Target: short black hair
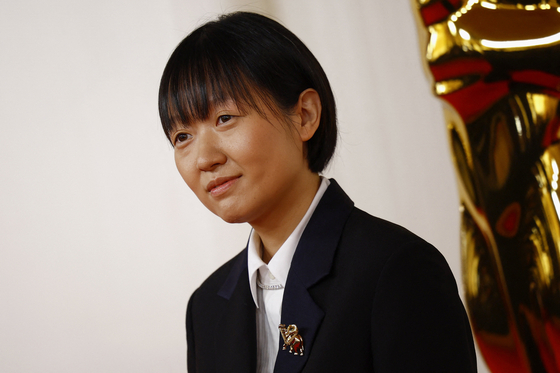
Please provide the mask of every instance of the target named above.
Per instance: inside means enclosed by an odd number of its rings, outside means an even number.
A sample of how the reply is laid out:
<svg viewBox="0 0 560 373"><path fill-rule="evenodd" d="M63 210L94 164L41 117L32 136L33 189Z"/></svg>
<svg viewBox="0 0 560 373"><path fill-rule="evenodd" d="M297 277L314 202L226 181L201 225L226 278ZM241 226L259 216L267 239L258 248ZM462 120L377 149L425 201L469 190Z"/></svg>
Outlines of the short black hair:
<svg viewBox="0 0 560 373"><path fill-rule="evenodd" d="M333 156L338 136L335 99L326 75L320 64L303 42L281 24L262 15L248 12L236 12L220 16L217 20L206 23L188 35L178 46L169 59L162 76L159 93L159 110L162 126L169 140L172 131L179 125L207 119L214 104L222 104L231 98L240 108L249 107L262 114L259 102L264 104L274 112L290 113L298 101L301 93L310 87L318 92L322 106L320 125L313 137L307 141L307 159L311 172L321 172Z"/></svg>

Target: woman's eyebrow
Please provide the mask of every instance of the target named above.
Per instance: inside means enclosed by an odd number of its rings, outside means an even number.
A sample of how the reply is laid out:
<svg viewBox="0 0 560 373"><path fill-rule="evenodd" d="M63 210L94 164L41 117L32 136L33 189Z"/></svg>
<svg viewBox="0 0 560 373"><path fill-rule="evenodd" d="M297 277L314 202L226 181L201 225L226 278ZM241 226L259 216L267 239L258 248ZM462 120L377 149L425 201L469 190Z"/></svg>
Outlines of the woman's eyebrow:
<svg viewBox="0 0 560 373"><path fill-rule="evenodd" d="M180 131L189 130L192 128L192 124L188 123L179 123L181 124L173 125L171 133L172 135Z"/></svg>
<svg viewBox="0 0 560 373"><path fill-rule="evenodd" d="M233 100L229 99L227 100L222 102L214 103L210 106L209 115L211 115L223 110L231 110L237 107L237 106Z"/></svg>

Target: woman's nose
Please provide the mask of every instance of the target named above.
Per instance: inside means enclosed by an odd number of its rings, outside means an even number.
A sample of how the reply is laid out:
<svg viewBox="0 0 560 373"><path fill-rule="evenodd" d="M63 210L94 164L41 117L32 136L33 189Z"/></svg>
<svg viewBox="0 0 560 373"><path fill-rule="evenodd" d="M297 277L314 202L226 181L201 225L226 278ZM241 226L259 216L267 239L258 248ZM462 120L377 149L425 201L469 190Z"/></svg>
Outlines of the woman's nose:
<svg viewBox="0 0 560 373"><path fill-rule="evenodd" d="M219 138L215 134L207 132L199 134L197 141L197 167L202 171L211 171L226 162L227 158L222 149Z"/></svg>

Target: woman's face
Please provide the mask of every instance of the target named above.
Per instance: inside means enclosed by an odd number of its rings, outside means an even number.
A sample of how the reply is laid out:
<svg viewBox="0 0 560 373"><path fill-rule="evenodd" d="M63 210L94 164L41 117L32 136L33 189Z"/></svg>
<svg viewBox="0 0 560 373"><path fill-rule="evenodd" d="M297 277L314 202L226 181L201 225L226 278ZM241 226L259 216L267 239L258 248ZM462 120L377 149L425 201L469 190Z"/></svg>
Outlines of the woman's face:
<svg viewBox="0 0 560 373"><path fill-rule="evenodd" d="M298 202L298 188L310 173L304 151L304 144L297 130L292 130L283 118L278 118L262 104L266 119L251 108L244 115L232 100L214 108L207 120L194 123L188 127L178 128L171 137L175 147L175 161L180 174L190 188L207 208L227 222L248 222L252 225Z"/></svg>

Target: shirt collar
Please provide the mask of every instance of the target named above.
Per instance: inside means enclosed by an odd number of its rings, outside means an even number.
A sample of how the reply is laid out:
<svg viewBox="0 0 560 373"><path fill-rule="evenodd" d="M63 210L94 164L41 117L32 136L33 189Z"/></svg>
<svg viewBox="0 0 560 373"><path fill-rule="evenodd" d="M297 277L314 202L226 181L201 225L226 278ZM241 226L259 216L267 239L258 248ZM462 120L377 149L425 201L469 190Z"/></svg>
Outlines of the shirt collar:
<svg viewBox="0 0 560 373"><path fill-rule="evenodd" d="M268 273L274 276L274 283L279 283L283 286L285 286L292 259L300 239L309 221L319 202L330 183L328 179L321 176L321 183L315 196L306 213L298 225L282 245L267 265L261 258L261 242L260 238L256 232L252 229L248 245L248 271L251 294L258 309L256 282L259 271L262 279L267 278Z"/></svg>

